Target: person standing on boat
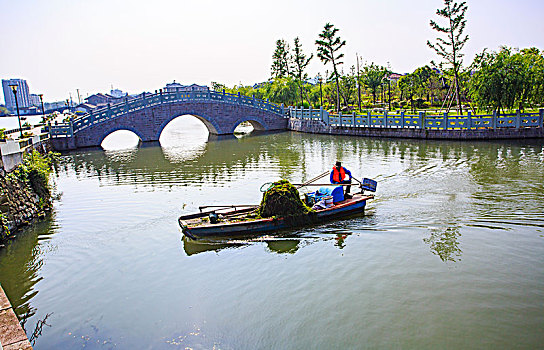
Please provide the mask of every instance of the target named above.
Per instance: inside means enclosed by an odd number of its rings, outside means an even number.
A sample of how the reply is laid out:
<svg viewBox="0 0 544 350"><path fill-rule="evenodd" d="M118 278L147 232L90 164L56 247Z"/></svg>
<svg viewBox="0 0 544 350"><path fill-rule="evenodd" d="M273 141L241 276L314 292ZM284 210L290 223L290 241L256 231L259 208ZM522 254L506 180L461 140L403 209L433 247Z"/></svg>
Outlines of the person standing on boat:
<svg viewBox="0 0 544 350"><path fill-rule="evenodd" d="M352 176L350 171L341 165L341 161L337 161L330 174L330 180L331 184L351 184ZM344 197L347 198L351 198L351 195L349 195L350 187L352 186L346 186ZM346 179L346 176L349 176L349 179Z"/></svg>

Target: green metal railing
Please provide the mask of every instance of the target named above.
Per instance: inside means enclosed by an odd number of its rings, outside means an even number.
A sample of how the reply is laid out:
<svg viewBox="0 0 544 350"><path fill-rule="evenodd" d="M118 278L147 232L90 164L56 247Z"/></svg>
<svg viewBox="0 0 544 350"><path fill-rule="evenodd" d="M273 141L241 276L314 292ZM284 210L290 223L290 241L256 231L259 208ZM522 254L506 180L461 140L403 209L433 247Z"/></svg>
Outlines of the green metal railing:
<svg viewBox="0 0 544 350"><path fill-rule="evenodd" d="M467 130L513 128L543 127L544 115L544 109L540 109L538 113L522 113L518 112L513 114L498 114L472 115L470 111L466 116L451 116L446 113L442 115L426 115L423 111L416 114L406 114L402 112L398 114L390 114L386 111L380 114L369 112L365 114L358 114L354 113L348 114L331 114L322 109L307 109L290 107L289 116L293 118L307 120L317 120L322 122L329 126L341 127L388 128L411 128L433 130Z"/></svg>

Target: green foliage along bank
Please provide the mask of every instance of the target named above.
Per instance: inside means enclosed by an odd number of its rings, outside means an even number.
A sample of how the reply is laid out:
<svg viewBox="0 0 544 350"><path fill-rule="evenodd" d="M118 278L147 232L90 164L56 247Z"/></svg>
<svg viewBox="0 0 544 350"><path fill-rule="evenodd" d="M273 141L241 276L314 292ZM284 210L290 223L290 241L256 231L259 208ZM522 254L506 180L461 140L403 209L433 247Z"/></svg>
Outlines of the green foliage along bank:
<svg viewBox="0 0 544 350"><path fill-rule="evenodd" d="M43 218L51 208L52 204L52 186L50 182L50 176L53 164L58 154L50 152L44 155L34 151L24 155L23 163L16 168L13 172L5 176L0 176L0 242L9 238L15 231L28 224L33 220L39 218Z"/></svg>

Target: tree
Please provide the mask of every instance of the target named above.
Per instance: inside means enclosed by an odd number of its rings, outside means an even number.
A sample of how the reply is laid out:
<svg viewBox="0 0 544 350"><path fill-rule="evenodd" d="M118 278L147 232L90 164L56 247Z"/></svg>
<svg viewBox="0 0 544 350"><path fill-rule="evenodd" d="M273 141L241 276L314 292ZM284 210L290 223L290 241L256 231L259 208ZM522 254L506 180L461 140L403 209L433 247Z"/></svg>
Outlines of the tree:
<svg viewBox="0 0 544 350"><path fill-rule="evenodd" d="M373 63L369 64L371 65L367 65L363 68L362 81L367 88L371 90L373 98L373 103L376 104L376 96L378 89L383 83L386 75L386 71L385 67L380 66Z"/></svg>
<svg viewBox="0 0 544 350"><path fill-rule="evenodd" d="M330 23L326 23L323 30L319 35L319 39L315 42L317 46L317 55L325 65L330 62L333 66L333 71L330 77L335 80L336 86L336 107L337 113L340 109L340 95L338 65L343 64L341 58L345 56L341 53L336 53L346 44L346 40L341 40L341 38L335 34L340 30Z"/></svg>
<svg viewBox="0 0 544 350"><path fill-rule="evenodd" d="M343 92L342 97L343 95L345 105L349 106L352 99L352 97L355 93L356 89L356 71L354 66L352 66L350 70L350 73L341 76L341 84Z"/></svg>
<svg viewBox="0 0 544 350"><path fill-rule="evenodd" d="M213 82L211 83L213 91L222 92L223 90L227 90L227 87L223 84L217 82Z"/></svg>
<svg viewBox="0 0 544 350"><path fill-rule="evenodd" d="M439 33L445 33L447 37L446 39L438 37L433 45L428 39L427 45L431 48L448 63L451 67L454 79L456 97L459 113L462 114L462 110L460 97L459 74L460 67L462 66L462 59L463 55L461 51L469 38L468 35L463 36L463 32L465 28L466 24L465 14L468 7L464 1L459 4L450 0L444 0L445 7L436 11L437 15L446 19L448 23L443 27L431 19L430 26Z"/></svg>
<svg viewBox="0 0 544 350"><path fill-rule="evenodd" d="M302 51L302 47L297 36L294 40L293 58L294 68L294 73L299 85L300 93L300 97L302 104L304 103L303 94L303 88L304 82L307 78L307 74L304 72L310 61L313 57L313 53L307 59L306 56Z"/></svg>
<svg viewBox="0 0 544 350"><path fill-rule="evenodd" d="M409 96L411 107L412 112L414 112L414 109L413 98L416 92L417 86L417 79L416 77L413 73L402 76L398 81L398 86L402 93L408 96Z"/></svg>
<svg viewBox="0 0 544 350"><path fill-rule="evenodd" d="M534 60L521 53L512 53L512 49L503 46L499 52L490 52L486 50L476 56L472 68L474 72L470 80L469 87L469 94L478 105L478 109L492 109L500 112L506 108L511 110L517 103L521 110L525 101L529 101L529 97L534 87L544 84L541 77L539 84L538 79L533 78L532 66L538 68L538 61L542 62L542 57ZM541 74L544 64L540 63ZM530 56L534 53L526 53Z"/></svg>
<svg viewBox="0 0 544 350"><path fill-rule="evenodd" d="M267 94L272 102L280 104L281 102L285 105L293 105L297 98L297 85L295 81L292 77L284 77L282 78L276 78L272 83L267 85Z"/></svg>
<svg viewBox="0 0 544 350"><path fill-rule="evenodd" d="M427 65L422 67L417 68L413 73L415 79L414 80L416 92L420 99L426 95L428 95L430 83L430 80L433 74L433 70Z"/></svg>
<svg viewBox="0 0 544 350"><path fill-rule="evenodd" d="M533 47L521 50L519 54L521 60L524 68L524 80L523 89L519 108L523 110L523 104L541 104L544 99L544 52L542 52L538 49Z"/></svg>
<svg viewBox="0 0 544 350"><path fill-rule="evenodd" d="M276 48L273 55L273 62L271 68L271 74L273 78L281 78L289 76L290 74L291 57L289 51L289 45L282 39L276 40Z"/></svg>

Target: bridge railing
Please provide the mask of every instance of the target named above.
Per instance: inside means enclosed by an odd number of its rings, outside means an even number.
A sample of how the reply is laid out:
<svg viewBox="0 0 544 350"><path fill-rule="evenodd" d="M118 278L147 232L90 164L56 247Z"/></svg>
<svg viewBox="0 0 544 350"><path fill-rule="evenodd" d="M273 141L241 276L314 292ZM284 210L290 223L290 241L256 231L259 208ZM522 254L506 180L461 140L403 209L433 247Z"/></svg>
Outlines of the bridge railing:
<svg viewBox="0 0 544 350"><path fill-rule="evenodd" d="M369 112L365 114L347 113L331 114L322 109L306 109L294 107L289 107L289 113L292 118L307 120L319 120L329 126L342 127L361 127L384 128L409 128L435 130L461 130L494 129L538 127L542 128L544 120L544 109L540 109L538 113L521 113L518 111L513 114L496 114L473 115L470 111L466 116L460 116L456 115L450 116L445 113L442 115L427 115L423 112L419 112L417 115L401 113L397 114L390 114L386 111L379 114Z"/></svg>
<svg viewBox="0 0 544 350"><path fill-rule="evenodd" d="M196 101L200 102L205 101L220 101L226 103L247 106L276 113L285 116L286 110L282 105L277 105L268 101L245 96L238 94L237 95L224 92L208 91L197 91L187 92L177 89L176 91L160 92L153 94L142 94L142 96L134 99L126 99L123 102L107 106L94 110L90 113L74 119L71 124L67 123L51 126L51 137L70 137L75 133L88 127L119 116L153 106L171 103Z"/></svg>

